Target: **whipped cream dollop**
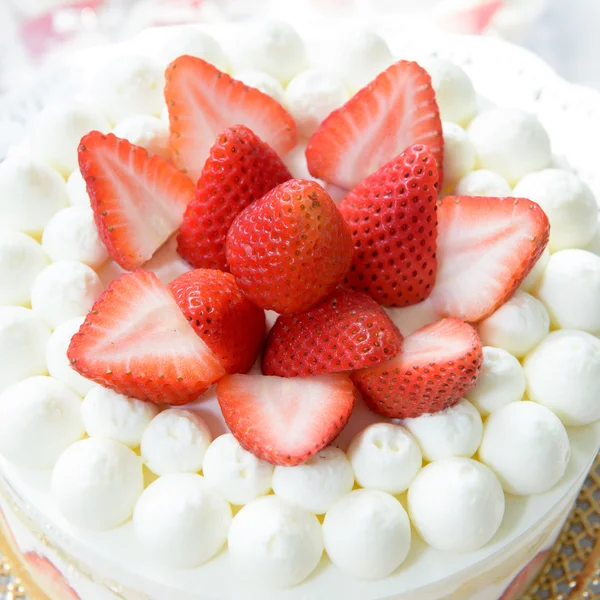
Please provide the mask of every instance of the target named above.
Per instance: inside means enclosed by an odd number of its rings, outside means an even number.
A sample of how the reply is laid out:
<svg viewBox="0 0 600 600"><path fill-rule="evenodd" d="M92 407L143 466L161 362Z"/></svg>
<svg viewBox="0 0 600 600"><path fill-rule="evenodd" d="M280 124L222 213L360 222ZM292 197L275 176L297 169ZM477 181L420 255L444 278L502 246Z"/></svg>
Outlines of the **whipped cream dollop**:
<svg viewBox="0 0 600 600"><path fill-rule="evenodd" d="M550 260L550 250L546 247L545 249L525 279L524 279L519 287L523 291L528 292L535 295L540 280Z"/></svg>
<svg viewBox="0 0 600 600"><path fill-rule="evenodd" d="M152 472L159 476L171 473L194 473L201 470L205 453L210 443L212 438L209 428L200 415L192 411L178 408L169 408L155 416L146 429L141 440L141 454L145 464Z"/></svg>
<svg viewBox="0 0 600 600"><path fill-rule="evenodd" d="M364 488L377 489L394 494L402 493L407 489L423 465L421 451L416 441L404 427L395 424L382 422L373 424L358 433L352 440L348 448L347 454L354 472L356 481Z"/></svg>
<svg viewBox="0 0 600 600"><path fill-rule="evenodd" d="M193 269L177 252L177 235L174 235L161 246L150 260L145 264L143 268L154 273L164 285L166 285L184 273ZM118 264L115 268L119 269Z"/></svg>
<svg viewBox="0 0 600 600"><path fill-rule="evenodd" d="M235 74L235 78L246 85L257 89L275 100L280 104L285 107L286 103L285 93L282 85L276 78L263 72L254 70Z"/></svg>
<svg viewBox="0 0 600 600"><path fill-rule="evenodd" d="M321 558L323 547L323 540L321 526L315 515L289 504L277 496L270 495L260 498L243 507L234 517L229 531L228 542L229 555L235 569L242 577L256 582L265 587L280 588L291 587L301 582L315 569Z"/></svg>
<svg viewBox="0 0 600 600"><path fill-rule="evenodd" d="M474 118L468 129L468 133L477 153L479 167L499 173L511 184L515 184L528 173L547 167L551 159L550 141L547 133L536 116L523 110L508 108L497 108L481 112Z"/></svg>
<svg viewBox="0 0 600 600"><path fill-rule="evenodd" d="M476 384L465 393L466 398L477 408L481 415L485 417L509 403L520 401L523 397L526 387L526 378L521 364L512 354L500 348L484 346L482 368Z"/></svg>
<svg viewBox="0 0 600 600"><path fill-rule="evenodd" d="M60 456L54 467L51 484L51 492L54 503L65 518L78 527L94 530L107 530L118 526L131 516L136 502L143 490L143 480L142 465L138 456L129 448L113 440L93 437L81 440L68 447Z"/></svg>
<svg viewBox="0 0 600 600"><path fill-rule="evenodd" d="M591 240L585 248L588 251L600 256L600 214L598 220L598 227L595 234Z"/></svg>
<svg viewBox="0 0 600 600"><path fill-rule="evenodd" d="M231 507L221 495L200 475L187 473L165 475L150 484L143 492L136 503L133 515L133 525L135 534L146 555L154 562L161 565L176 568L195 568L211 558L224 546L232 519Z"/></svg>
<svg viewBox="0 0 600 600"><path fill-rule="evenodd" d="M47 223L54 214L67 205L67 188L64 180L56 171L39 160L25 155L12 155L0 163L0 221L2 228L21 231L34 236L39 236Z"/></svg>
<svg viewBox="0 0 600 600"><path fill-rule="evenodd" d="M2 283L0 287L0 306L5 305L25 306L30 304L30 289L37 276L48 265L48 260L41 246L33 239L27 235L18 231L0 230L0 279Z"/></svg>
<svg viewBox="0 0 600 600"><path fill-rule="evenodd" d="M386 577L396 570L405 560L409 552L411 541L410 521L404 508L394 496L378 490L359 489L354 491L337 501L327 512L322 526L325 549L334 565L355 577L366 579L378 579Z"/></svg>
<svg viewBox="0 0 600 600"><path fill-rule="evenodd" d="M42 318L31 310L23 307L14 307L0 307L0 392L10 385L28 377L45 374L47 370L46 365L46 347L50 338L51 330Z"/></svg>
<svg viewBox="0 0 600 600"><path fill-rule="evenodd" d="M168 122L153 116L145 115L135 115L127 118L119 122L112 132L116 137L127 139L130 143L145 148L150 155L158 155L166 159L170 159L169 140L169 127Z"/></svg>
<svg viewBox="0 0 600 600"><path fill-rule="evenodd" d="M240 446L240 445L232 434L228 433L217 437L208 447L205 453L202 468L205 479L222 494L225 499L235 505L242 505L247 504L259 497L268 494L272 487L273 465L258 458Z"/></svg>
<svg viewBox="0 0 600 600"><path fill-rule="evenodd" d="M498 530L503 518L505 506L505 497L499 480L488 467L472 459L455 457L429 463L417 476L408 491L408 510L413 526L424 541L438 550L465 552L477 550L486 544Z"/></svg>
<svg viewBox="0 0 600 600"><path fill-rule="evenodd" d="M587 333L574 330L562 330L550 333L525 359L523 364L527 382L527 392L530 399L545 406L554 412L566 426L586 425L600 419L600 340Z"/></svg>
<svg viewBox="0 0 600 600"><path fill-rule="evenodd" d="M478 169L466 174L457 182L453 193L457 195L495 197L505 197L511 195L511 187L502 175L486 169Z"/></svg>
<svg viewBox="0 0 600 600"><path fill-rule="evenodd" d="M433 306L433 302L428 298L416 304L404 307L392 308L384 308L384 310L400 331L404 337L425 326L435 322L442 318Z"/></svg>
<svg viewBox="0 0 600 600"><path fill-rule="evenodd" d="M83 263L73 260L60 260L49 265L38 275L33 284L31 292L31 303L33 311L40 316L53 328L73 318L86 315L103 291L104 287L95 271Z"/></svg>
<svg viewBox="0 0 600 600"><path fill-rule="evenodd" d="M328 447L320 451L301 465L291 467L279 466L274 468L272 486L275 494L293 505L316 514L323 514L329 510L334 503L352 490L354 483L354 475L346 454L338 448Z"/></svg>
<svg viewBox="0 0 600 600"><path fill-rule="evenodd" d="M77 206L70 206L59 211L49 221L42 235L42 247L52 261L67 260L78 261L87 265L93 269L100 267L108 258L108 253L104 244L101 240L94 220L94 216L89 207Z"/></svg>
<svg viewBox="0 0 600 600"><path fill-rule="evenodd" d="M87 434L91 437L102 437L112 439L132 448L139 447L144 432L152 420L158 414L159 409L156 405L125 396L107 388L97 385L92 387L83 400L81 407L82 416Z"/></svg>
<svg viewBox="0 0 600 600"><path fill-rule="evenodd" d="M553 326L565 329L579 329L593 334L600 333L600 257L590 252L579 249L569 249L557 252L552 255L538 285L537 296L548 309Z"/></svg>
<svg viewBox="0 0 600 600"><path fill-rule="evenodd" d="M69 176L66 184L68 197L68 201L71 206L81 206L89 209L91 205L89 196L87 192L86 183L77 167Z"/></svg>
<svg viewBox="0 0 600 600"><path fill-rule="evenodd" d="M546 169L526 175L516 186L512 195L527 198L539 204L548 217L551 226L550 230L549 249L553 252L568 248L584 248L592 239L598 228L598 206L591 189L572 172L561 169Z"/></svg>
<svg viewBox="0 0 600 600"><path fill-rule="evenodd" d="M539 494L550 490L564 475L570 455L570 446L567 432L558 417L549 409L535 402L523 401L508 404L491 414L486 421L481 445L479 449L479 459L491 469L499 478L505 491L517 495Z"/></svg>
<svg viewBox="0 0 600 600"><path fill-rule="evenodd" d="M83 436L84 431L80 410L81 401L75 392L58 380L45 376L38 376L24 379L6 389L0 396L0 453L16 465L27 468L40 469L51 468L64 450Z"/></svg>
<svg viewBox="0 0 600 600"><path fill-rule="evenodd" d="M447 121L442 122L444 145L443 172L444 174L444 186L451 190L459 180L468 173L472 171L475 163L475 149L468 136L467 132L459 125L453 122Z"/></svg>
<svg viewBox="0 0 600 600"><path fill-rule="evenodd" d="M436 413L422 415L418 417L403 420L402 424L415 438L421 450L424 459L430 462L455 456L460 456L469 458L475 454L481 440L483 428L481 416L477 409L467 400L461 399L457 404Z"/></svg>

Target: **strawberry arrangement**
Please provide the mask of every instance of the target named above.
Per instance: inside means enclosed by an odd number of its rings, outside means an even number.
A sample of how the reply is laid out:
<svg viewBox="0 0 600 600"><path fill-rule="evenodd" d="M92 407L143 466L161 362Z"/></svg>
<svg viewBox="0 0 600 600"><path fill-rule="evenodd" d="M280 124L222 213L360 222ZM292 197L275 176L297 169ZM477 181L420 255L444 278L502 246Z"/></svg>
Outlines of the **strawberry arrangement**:
<svg viewBox="0 0 600 600"><path fill-rule="evenodd" d="M308 143L306 157L311 175L349 190L339 207L316 180L293 179L280 157L295 146L298 136L293 118L276 101L197 58L182 55L167 67L165 93L169 113L173 164L115 136L91 132L80 141L79 161L99 233L112 259L126 270L99 298L69 345L68 356L74 369L87 378L126 395L161 405L182 405L198 399L213 383L226 424L243 447L273 464L300 465L335 439L349 420L358 391L369 408L384 418L414 417L453 406L476 381L482 364L482 346L473 326L507 300L534 265L548 242L549 221L539 206L529 200L510 198L438 197L442 176L443 142L439 112L428 74L416 63L401 61L390 67L325 120ZM194 268L165 286L142 266L175 233L180 255ZM415 305L429 297L443 319L404 337L382 307ZM280 313L274 326L266 333L265 309ZM258 360L263 374L246 374Z"/></svg>

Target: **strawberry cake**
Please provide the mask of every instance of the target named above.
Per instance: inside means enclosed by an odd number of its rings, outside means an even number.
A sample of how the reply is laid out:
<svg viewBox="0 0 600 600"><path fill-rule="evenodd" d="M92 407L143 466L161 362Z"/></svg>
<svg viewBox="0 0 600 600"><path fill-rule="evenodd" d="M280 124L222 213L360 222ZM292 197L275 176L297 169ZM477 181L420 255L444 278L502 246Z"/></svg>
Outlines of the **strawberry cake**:
<svg viewBox="0 0 600 600"><path fill-rule="evenodd" d="M542 567L600 446L600 241L598 205L585 177L568 167L536 112L485 95L482 73L419 47L402 46L383 29L328 36L322 27L295 29L280 22L154 28L125 43L72 58L78 89L62 103L45 107L31 122L28 137L0 166L0 510L4 533L50 599L331 600L492 600L518 598ZM450 49L483 42L453 38Z"/></svg>

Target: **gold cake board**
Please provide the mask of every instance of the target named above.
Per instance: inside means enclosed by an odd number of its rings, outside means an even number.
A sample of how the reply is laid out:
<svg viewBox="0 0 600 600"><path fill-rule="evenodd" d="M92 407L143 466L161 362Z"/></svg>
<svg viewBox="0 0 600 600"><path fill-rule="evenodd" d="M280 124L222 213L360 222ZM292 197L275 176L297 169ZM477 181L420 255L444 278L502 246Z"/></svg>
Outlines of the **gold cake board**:
<svg viewBox="0 0 600 600"><path fill-rule="evenodd" d="M522 600L589 600L600 597L600 457L598 457L580 493L575 506L561 533L545 567ZM0 534L0 600L46 600L47 596L38 587Z"/></svg>

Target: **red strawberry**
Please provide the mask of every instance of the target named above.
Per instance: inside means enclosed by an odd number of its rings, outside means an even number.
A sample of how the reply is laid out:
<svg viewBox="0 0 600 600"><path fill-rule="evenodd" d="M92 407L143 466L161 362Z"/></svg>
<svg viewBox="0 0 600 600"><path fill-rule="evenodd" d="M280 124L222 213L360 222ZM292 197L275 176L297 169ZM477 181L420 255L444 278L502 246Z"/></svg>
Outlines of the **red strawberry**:
<svg viewBox="0 0 600 600"><path fill-rule="evenodd" d="M469 325L457 319L444 319L422 328L405 338L402 350L395 358L374 367L354 372L352 378L370 409L385 417L403 419L417 417L423 414L437 412L455 404L476 383L482 364L482 346L476 331Z"/></svg>
<svg viewBox="0 0 600 600"><path fill-rule="evenodd" d="M350 267L353 253L350 231L328 193L315 181L293 179L280 185L245 209L235 220L227 236L227 260L239 286L249 299L259 306L284 314L304 311L331 293L343 279Z"/></svg>
<svg viewBox="0 0 600 600"><path fill-rule="evenodd" d="M181 310L196 332L220 360L227 373L245 373L251 368L255 361L266 332L264 311L249 301L242 293L231 274L216 270L198 269L181 275L169 284L169 288Z"/></svg>
<svg viewBox="0 0 600 600"><path fill-rule="evenodd" d="M23 560L35 583L44 594L44 598L54 598L62 600L80 600L80 596L75 591L68 583L65 577L54 565L49 559L35 552L30 551L23 555ZM33 597L32 593L36 590L28 590L28 596Z"/></svg>
<svg viewBox="0 0 600 600"><path fill-rule="evenodd" d="M329 115L310 139L306 151L308 167L312 175L349 190L411 145L418 144L427 145L435 158L442 182L443 144L441 121L430 77L424 69L414 62L400 61L391 66L368 85L357 93L343 106Z"/></svg>
<svg viewBox="0 0 600 600"><path fill-rule="evenodd" d="M428 297L434 285L437 266L436 256L437 224L436 205L439 181L437 168L430 152L423 146L418 145L408 149L362 182L347 195L339 206L340 211L351 229L355 248L352 268L345 281L353 289L363 291L385 306L405 306L418 303Z"/></svg>
<svg viewBox="0 0 600 600"><path fill-rule="evenodd" d="M226 425L242 446L256 456L273 464L291 466L301 464L333 441L348 422L354 403L354 388L348 376L343 374L331 374L317 377L292 379L257 375L232 375L224 377L217 386L217 395Z"/></svg>
<svg viewBox="0 0 600 600"><path fill-rule="evenodd" d="M175 300L154 274L140 270L117 277L100 297L71 341L68 352L72 367L86 378L125 395L158 404L181 405L194 400L226 372L216 355L194 331L182 314Z"/></svg>
<svg viewBox="0 0 600 600"><path fill-rule="evenodd" d="M228 270L225 254L225 241L228 230L236 216L253 201L259 198L276 186L292 178L285 165L273 150L245 126L237 126L227 129L219 135L211 149L196 188L196 197L187 207L178 238L178 252L188 263L197 268L204 268Z"/></svg>
<svg viewBox="0 0 600 600"><path fill-rule="evenodd" d="M534 202L521 198L463 197L447 197L440 201L438 208L438 270L435 286L431 296L432 305L442 316L452 316L471 322L476 322L490 315L509 298L528 274L548 243L549 221L542 209Z"/></svg>
<svg viewBox="0 0 600 600"><path fill-rule="evenodd" d="M171 235L180 226L185 209L194 196L194 187L190 180L164 159L157 155L149 156L146 150L114 135L93 131L82 138L78 151L80 169L86 184L99 234L111 257L124 269L134 270L150 259L154 253Z"/></svg>
<svg viewBox="0 0 600 600"><path fill-rule="evenodd" d="M263 374L287 377L308 376L317 374L350 371L376 365L395 356L400 350L403 338L401 334L381 307L372 299L364 294L339 288L330 296L305 313L280 316L269 333L263 358Z"/></svg>
<svg viewBox="0 0 600 600"><path fill-rule="evenodd" d="M536 555L520 572L512 581L499 600L518 600L524 596L530 588L537 577L548 560L551 550L544 550Z"/></svg>
<svg viewBox="0 0 600 600"><path fill-rule="evenodd" d="M294 120L284 108L269 96L234 79L200 58L185 55L177 58L166 69L165 97L169 114L171 135L170 144L176 164L195 181L200 175L202 166L208 157L210 148L219 134L228 127L241 124L248 127L280 155L285 154L296 145L298 135Z"/></svg>

